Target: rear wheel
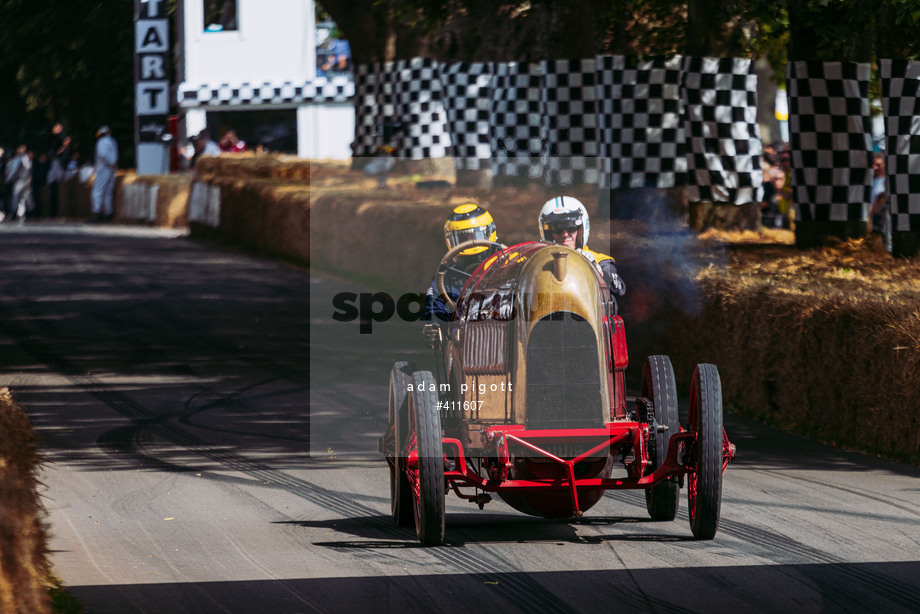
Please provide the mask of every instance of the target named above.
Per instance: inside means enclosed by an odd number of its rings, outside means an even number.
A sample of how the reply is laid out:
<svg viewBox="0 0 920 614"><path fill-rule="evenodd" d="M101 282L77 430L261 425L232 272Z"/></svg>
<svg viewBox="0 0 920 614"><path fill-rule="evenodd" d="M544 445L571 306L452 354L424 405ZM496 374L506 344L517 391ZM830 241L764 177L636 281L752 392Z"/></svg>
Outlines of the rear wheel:
<svg viewBox="0 0 920 614"><path fill-rule="evenodd" d="M711 364L699 364L695 370L691 383L689 414L690 426L696 435L693 446L692 459L695 471L688 475L688 500L691 531L696 539L705 540L713 539L717 531L720 515L722 484L723 438L721 383L717 368Z"/></svg>
<svg viewBox="0 0 920 614"><path fill-rule="evenodd" d="M409 527L413 525L414 512L413 497L411 486L405 472L405 443L409 425L408 390L415 367L412 363L402 361L394 364L390 374L389 387L388 418L390 424L394 426L394 446L387 452L393 460L390 469L391 514L398 527Z"/></svg>
<svg viewBox="0 0 920 614"><path fill-rule="evenodd" d="M420 371L413 375L413 390L409 394L409 410L411 424L415 437L418 464L417 468L418 496L415 500L415 523L417 536L423 546L437 546L442 544L445 532L445 492L444 459L440 418L436 404L437 398L435 379L429 371Z"/></svg>
<svg viewBox="0 0 920 614"><path fill-rule="evenodd" d="M654 426L658 427L650 435L650 458L652 471L661 466L666 458L671 435L678 430L678 415L677 390L673 367L668 357L663 355L654 355L648 357L643 366L641 385L641 396L651 399L654 409ZM648 512L653 520L668 521L674 520L679 504L679 485L669 479L645 491Z"/></svg>

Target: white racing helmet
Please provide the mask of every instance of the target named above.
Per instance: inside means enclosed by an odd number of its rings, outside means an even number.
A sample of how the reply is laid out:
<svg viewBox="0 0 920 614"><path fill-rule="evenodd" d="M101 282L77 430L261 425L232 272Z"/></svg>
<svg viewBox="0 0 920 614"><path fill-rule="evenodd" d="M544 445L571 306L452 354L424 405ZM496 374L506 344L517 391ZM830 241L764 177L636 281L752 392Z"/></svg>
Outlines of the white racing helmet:
<svg viewBox="0 0 920 614"><path fill-rule="evenodd" d="M569 196L558 196L546 202L541 209L538 220L539 224L539 234L542 241L552 240L552 231L565 228L578 227L581 231L579 248L583 248L587 245L590 228L589 217L585 206L576 198Z"/></svg>

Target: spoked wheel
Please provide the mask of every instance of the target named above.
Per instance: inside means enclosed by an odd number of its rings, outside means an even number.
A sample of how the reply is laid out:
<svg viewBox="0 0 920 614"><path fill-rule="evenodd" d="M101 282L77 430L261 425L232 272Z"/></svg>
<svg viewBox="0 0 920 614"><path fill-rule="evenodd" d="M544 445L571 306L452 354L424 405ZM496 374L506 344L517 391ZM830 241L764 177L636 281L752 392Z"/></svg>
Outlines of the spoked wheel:
<svg viewBox="0 0 920 614"><path fill-rule="evenodd" d="M414 448L417 461L413 489L415 496L415 523L417 536L423 546L437 546L442 544L445 532L445 492L444 459L440 421L440 416L436 407L437 399L435 380L429 371L420 371L413 374L413 390L409 393L410 437L410 451Z"/></svg>
<svg viewBox="0 0 920 614"><path fill-rule="evenodd" d="M389 385L388 422L394 426L393 444L386 452L393 460L390 469L391 514L398 527L409 527L413 525L414 509L412 489L405 472L405 464L406 458L405 445L409 427L408 388L412 381L412 377L415 367L412 363L402 361L394 364L390 376Z"/></svg>
<svg viewBox="0 0 920 614"><path fill-rule="evenodd" d="M678 430L678 415L677 390L673 367L668 356L654 355L648 357L643 366L640 395L651 400L654 408L654 426L667 428L657 428L650 436L649 452L652 472L661 466L666 458L670 439ZM648 512L653 520L670 521L675 519L679 503L679 484L668 479L645 491Z"/></svg>
<svg viewBox="0 0 920 614"><path fill-rule="evenodd" d="M691 383L689 412L690 428L697 434L692 449L692 463L696 472L688 473L688 500L691 531L696 539L705 540L712 539L716 534L719 522L722 486L723 452L722 395L720 378L716 366L711 364L699 364L694 372Z"/></svg>

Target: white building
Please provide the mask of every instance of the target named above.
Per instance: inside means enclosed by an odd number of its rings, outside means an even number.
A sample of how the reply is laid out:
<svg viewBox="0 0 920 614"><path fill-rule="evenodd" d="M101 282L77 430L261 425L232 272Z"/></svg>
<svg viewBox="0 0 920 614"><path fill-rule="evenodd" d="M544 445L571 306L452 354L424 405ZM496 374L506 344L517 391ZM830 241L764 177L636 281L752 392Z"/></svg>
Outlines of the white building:
<svg viewBox="0 0 920 614"><path fill-rule="evenodd" d="M231 128L252 148L261 145L270 151L294 153L301 157L317 159L346 159L352 156L350 145L354 135L353 81L349 76L316 77L316 26L313 0L181 0L177 4L176 32L177 80L176 96L179 109L180 141L207 129L214 141Z"/></svg>

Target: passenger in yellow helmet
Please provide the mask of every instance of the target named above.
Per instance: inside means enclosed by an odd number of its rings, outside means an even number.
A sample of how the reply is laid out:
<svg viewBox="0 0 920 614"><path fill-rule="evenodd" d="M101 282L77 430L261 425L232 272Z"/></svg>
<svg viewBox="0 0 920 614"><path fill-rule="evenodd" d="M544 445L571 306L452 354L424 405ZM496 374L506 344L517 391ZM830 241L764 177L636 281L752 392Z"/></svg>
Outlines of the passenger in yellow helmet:
<svg viewBox="0 0 920 614"><path fill-rule="evenodd" d="M618 274L614 260L611 256L587 249L587 244L590 228L590 223L586 208L578 199L570 196L558 196L546 202L543 206L539 215L539 233L541 240L557 243L579 252L599 269L610 291L611 299L616 309L616 296L623 296L625 292L625 284Z"/></svg>
<svg viewBox="0 0 920 614"><path fill-rule="evenodd" d="M451 249L470 240L485 240L497 243L497 233L493 218L490 213L475 203L466 203L455 208L448 217L444 226L444 234L447 248ZM455 265L447 270L444 280L445 289L452 300L456 301L470 274L480 264L493 254L494 250L484 246L478 246L462 251L458 257ZM452 313L440 295L435 277L427 293L425 304L425 319L445 323L451 321Z"/></svg>

